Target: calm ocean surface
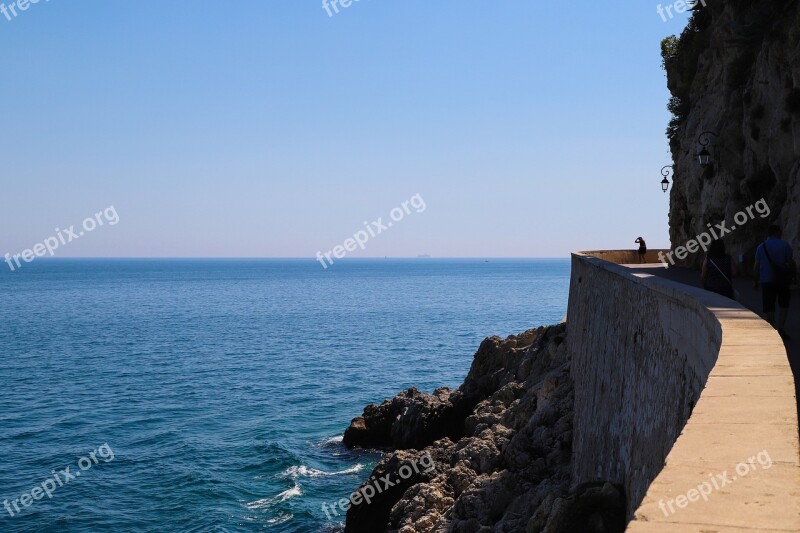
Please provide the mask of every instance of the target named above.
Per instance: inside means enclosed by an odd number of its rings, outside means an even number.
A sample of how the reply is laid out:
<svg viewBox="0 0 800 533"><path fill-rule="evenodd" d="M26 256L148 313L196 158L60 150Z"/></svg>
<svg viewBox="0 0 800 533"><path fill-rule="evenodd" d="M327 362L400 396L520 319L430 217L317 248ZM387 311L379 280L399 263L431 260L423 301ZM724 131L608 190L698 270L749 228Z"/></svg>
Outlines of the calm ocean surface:
<svg viewBox="0 0 800 533"><path fill-rule="evenodd" d="M367 476L378 456L345 450L340 442L343 430L367 403L381 400L413 385L429 392L438 386L459 386L483 337L495 334L503 336L559 321L566 312L569 260L341 260L326 271L314 260L38 260L13 273L0 264L0 500L7 500L13 514L0 508L0 531L268 531L293 532L336 531L344 519L328 521L320 506L348 496ZM42 496L16 514L13 501L67 469L82 475ZM80 459L107 443L93 461Z"/></svg>

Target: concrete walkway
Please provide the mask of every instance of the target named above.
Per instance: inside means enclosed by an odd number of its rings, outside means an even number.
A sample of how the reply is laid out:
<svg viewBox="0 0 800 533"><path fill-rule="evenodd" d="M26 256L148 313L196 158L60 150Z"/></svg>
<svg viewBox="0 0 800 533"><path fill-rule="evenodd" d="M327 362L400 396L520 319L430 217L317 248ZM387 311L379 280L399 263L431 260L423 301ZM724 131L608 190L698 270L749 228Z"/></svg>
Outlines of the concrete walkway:
<svg viewBox="0 0 800 533"><path fill-rule="evenodd" d="M796 397L798 398L798 413L800 413L800 357L800 295L797 290L793 290L789 319L787 323L787 331L791 337L789 341L784 340L788 358L795 380ZM641 271L678 282L697 287L701 286L699 271L689 269L672 267L667 269L651 264L646 265L627 265L630 269ZM733 281L737 289L743 295L740 303L760 316L762 308L761 292L754 289L751 278L738 278Z"/></svg>
<svg viewBox="0 0 800 533"><path fill-rule="evenodd" d="M570 343L579 347L572 357L571 370L595 378L595 385L576 387L576 417L584 415L573 436L573 453L593 464L586 475L574 478L610 479L623 484L634 508L627 533L800 533L800 439L795 380L784 343L776 331L749 308L699 287L698 272L678 269L667 270L657 264L631 265L636 252L602 251L574 253L568 319L580 325ZM739 282L746 304L758 309L760 297L744 279ZM597 427L588 450L580 445L580 429ZM665 421L674 419L676 407L687 406L685 424L680 422L670 428ZM643 498L637 483L643 476L647 487ZM581 371L596 366L596 372ZM800 315L797 309L793 329Z"/></svg>

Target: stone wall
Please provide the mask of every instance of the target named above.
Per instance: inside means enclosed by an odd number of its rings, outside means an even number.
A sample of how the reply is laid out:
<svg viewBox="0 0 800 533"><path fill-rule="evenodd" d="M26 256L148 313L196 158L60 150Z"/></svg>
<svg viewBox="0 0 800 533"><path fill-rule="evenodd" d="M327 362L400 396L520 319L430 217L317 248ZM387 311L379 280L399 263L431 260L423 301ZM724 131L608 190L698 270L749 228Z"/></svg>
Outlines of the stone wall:
<svg viewBox="0 0 800 533"><path fill-rule="evenodd" d="M624 483L629 500L629 509L631 516L643 498L650 483L662 468L667 454L683 428L714 364L721 342L721 329L711 313L692 300L677 297L666 290L656 290L623 268L596 258L574 255L572 261L572 275L569 299L568 321L573 380L575 384L574 476L577 481L610 480Z"/></svg>
<svg viewBox="0 0 800 533"><path fill-rule="evenodd" d="M583 254L573 254L567 326L575 387L575 412L573 446L573 484L605 479L625 486L632 531L699 531L715 526L747 528L774 523L773 529L800 531L800 462L793 378L779 337L766 323L731 300L707 292L645 274ZM763 483L742 483L713 495L715 500L673 513L663 513L658 505L708 480L709 472L721 472L765 449L772 451L776 465L761 474L768 476Z"/></svg>
<svg viewBox="0 0 800 533"><path fill-rule="evenodd" d="M601 250L599 251L593 251L581 252L586 255L599 258L612 263L621 264L635 264L639 263L639 256L637 250ZM661 263L658 254L663 252L665 259L667 253L671 250L665 249L650 249L645 255L645 263Z"/></svg>

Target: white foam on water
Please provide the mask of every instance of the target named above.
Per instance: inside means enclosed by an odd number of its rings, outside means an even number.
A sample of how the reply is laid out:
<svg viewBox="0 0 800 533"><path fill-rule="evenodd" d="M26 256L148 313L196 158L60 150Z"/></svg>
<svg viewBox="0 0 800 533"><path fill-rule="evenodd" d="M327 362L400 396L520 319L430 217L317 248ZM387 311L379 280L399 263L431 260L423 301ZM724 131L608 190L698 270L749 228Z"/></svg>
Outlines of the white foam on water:
<svg viewBox="0 0 800 533"><path fill-rule="evenodd" d="M289 489L278 495L278 496L282 502L291 498L302 495L302 492L298 484L293 487L293 488Z"/></svg>
<svg viewBox="0 0 800 533"><path fill-rule="evenodd" d="M362 464L356 464L356 465L348 469L338 472L333 473L332 475L336 475L351 474L357 473L364 469L364 465Z"/></svg>
<svg viewBox="0 0 800 533"><path fill-rule="evenodd" d="M291 488L273 497L261 499L253 502L247 503L246 507L251 510L256 509L269 509L291 498L302 495L301 487L296 484Z"/></svg>
<svg viewBox="0 0 800 533"><path fill-rule="evenodd" d="M313 478L317 477L341 475L352 474L360 472L364 468L364 464L356 464L355 466L341 471L333 472L329 472L305 466L305 465L289 467L286 471L283 472L282 477L286 477L294 479L301 477L309 477Z"/></svg>
<svg viewBox="0 0 800 533"><path fill-rule="evenodd" d="M286 522L292 519L293 517L292 513L282 513L275 518L267 520L267 524L272 525L278 525Z"/></svg>

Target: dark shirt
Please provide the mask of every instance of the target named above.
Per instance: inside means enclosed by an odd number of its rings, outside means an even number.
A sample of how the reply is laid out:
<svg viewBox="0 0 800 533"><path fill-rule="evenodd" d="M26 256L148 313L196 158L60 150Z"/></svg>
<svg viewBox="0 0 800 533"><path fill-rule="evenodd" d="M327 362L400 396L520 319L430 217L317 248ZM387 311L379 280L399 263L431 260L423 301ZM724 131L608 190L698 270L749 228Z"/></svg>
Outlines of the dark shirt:
<svg viewBox="0 0 800 533"><path fill-rule="evenodd" d="M780 268L792 259L793 253L789 243L781 239L774 237L769 237L766 241L759 246L756 252L756 259L759 264L759 274L761 283L775 283L775 275L774 270L769 260L771 259L773 264ZM766 254L764 250L765 245L767 249ZM767 257L767 253L769 254L769 259Z"/></svg>

